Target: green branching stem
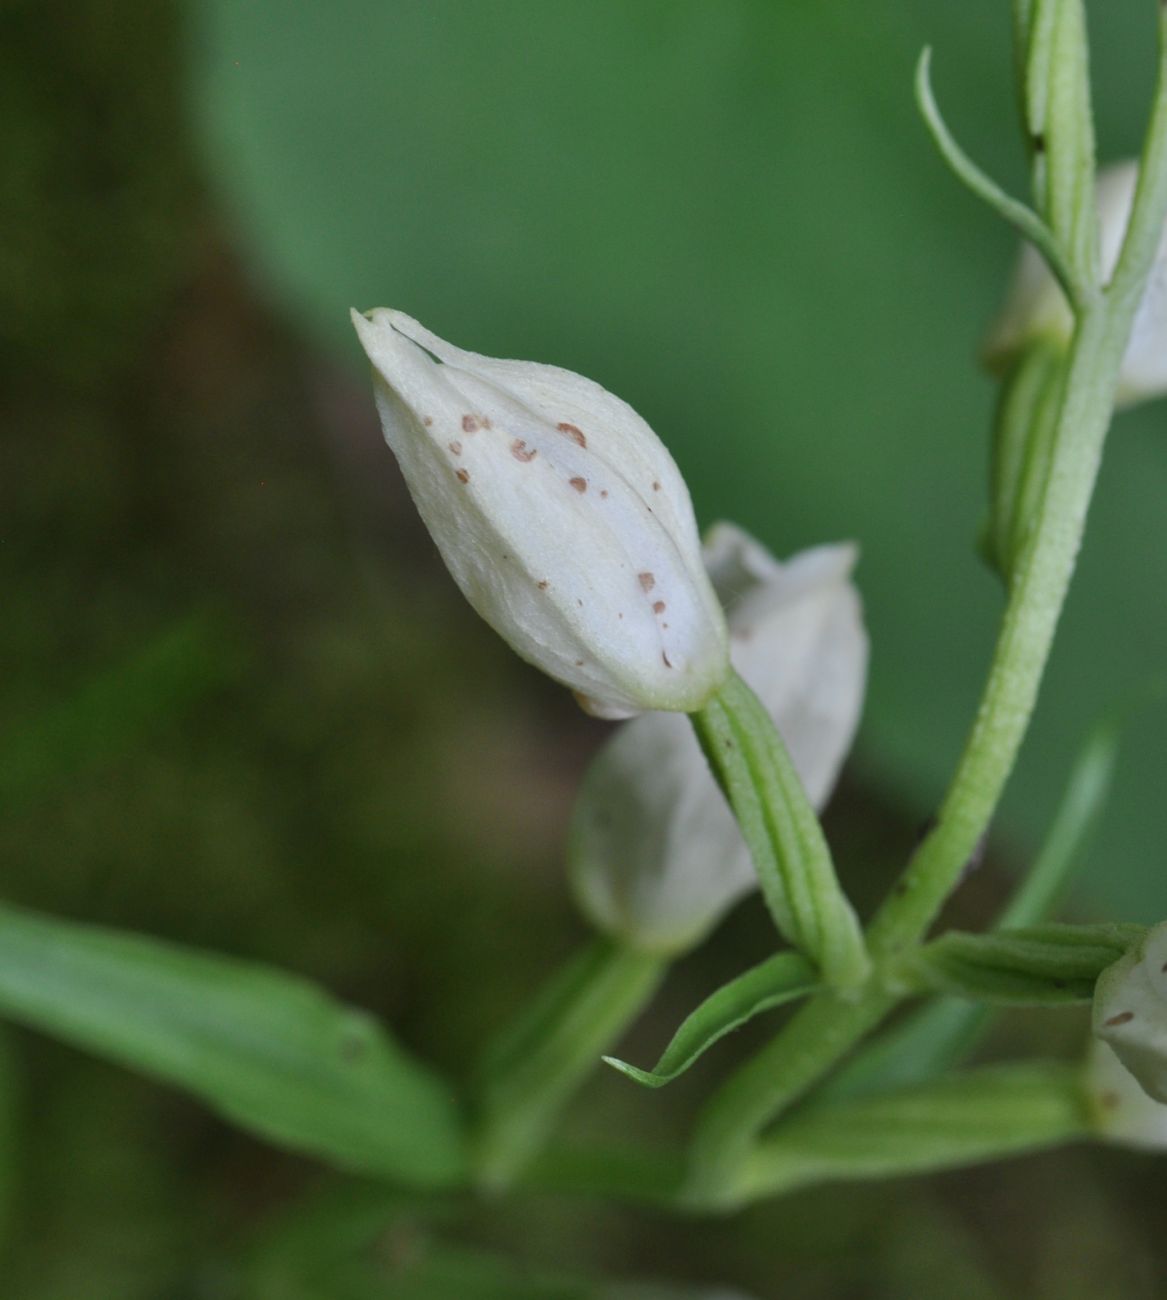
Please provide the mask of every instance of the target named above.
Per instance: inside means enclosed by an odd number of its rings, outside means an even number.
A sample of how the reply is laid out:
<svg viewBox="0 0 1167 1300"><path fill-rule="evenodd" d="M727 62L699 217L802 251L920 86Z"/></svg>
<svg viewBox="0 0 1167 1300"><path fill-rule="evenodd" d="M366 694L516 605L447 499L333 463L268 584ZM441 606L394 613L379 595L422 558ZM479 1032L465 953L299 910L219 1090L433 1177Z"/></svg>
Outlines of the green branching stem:
<svg viewBox="0 0 1167 1300"><path fill-rule="evenodd" d="M1114 277L1106 292L1075 293L1076 325L1069 349L1047 480L1016 566L981 704L934 826L868 929L868 944L877 972L859 999L821 993L793 1016L783 1033L729 1079L707 1104L695 1134L688 1195L697 1204L726 1204L740 1197L740 1174L761 1131L824 1076L899 1000L880 976L925 935L986 830L1026 733L1076 560L1111 415L1121 360L1167 216L1167 11L1160 10L1160 73L1132 216ZM931 97L925 57L918 81L922 108L943 153L967 182L1028 235L1049 242L1045 228L1035 229L1033 214L1017 208L967 162L944 128Z"/></svg>

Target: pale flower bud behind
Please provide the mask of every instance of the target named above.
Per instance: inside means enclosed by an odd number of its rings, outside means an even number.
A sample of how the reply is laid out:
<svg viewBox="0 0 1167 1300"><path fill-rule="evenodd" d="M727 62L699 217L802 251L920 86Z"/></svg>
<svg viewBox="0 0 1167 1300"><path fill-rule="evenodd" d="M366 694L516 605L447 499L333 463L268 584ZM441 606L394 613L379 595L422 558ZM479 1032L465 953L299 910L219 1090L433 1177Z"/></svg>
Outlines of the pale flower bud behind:
<svg viewBox="0 0 1167 1300"><path fill-rule="evenodd" d="M1047 337L1069 340L1074 322L1066 300L1040 254L1029 244L1023 246L1003 310L991 329L985 347L986 356L993 365L1005 365L1034 338ZM1120 404L1129 405L1167 393L1167 235L1165 231L1136 316L1120 372L1117 397ZM1099 171L1096 188L1100 238L1101 270L1107 281L1116 267L1131 212L1138 176L1138 163L1129 160Z"/></svg>
<svg viewBox="0 0 1167 1300"><path fill-rule="evenodd" d="M1093 1002L1093 1030L1096 1036L1106 1042L1149 1097L1160 1103L1167 1102L1167 922L1149 930L1140 943L1101 974L1097 982Z"/></svg>
<svg viewBox="0 0 1167 1300"><path fill-rule="evenodd" d="M726 677L728 662L724 618L703 567L691 499L675 464L654 432L629 406L592 381L554 366L489 358L452 347L400 312L379 309L352 319L374 369L376 402L387 442L397 457L415 503L455 581L473 607L521 657L576 691L585 707L601 716L622 717L645 709L691 711L701 707Z"/></svg>
<svg viewBox="0 0 1167 1300"><path fill-rule="evenodd" d="M623 725L589 768L574 814L569 845L569 864L574 891L584 911L598 927L639 948L674 953L696 944L737 898L758 885L750 854L686 719L653 713ZM739 528L723 523L712 528L705 546L706 564L728 614L732 661L776 722L813 805L823 806L851 743L861 711L868 651L858 595L849 577L857 555L852 545L826 546L803 552L783 565Z"/></svg>

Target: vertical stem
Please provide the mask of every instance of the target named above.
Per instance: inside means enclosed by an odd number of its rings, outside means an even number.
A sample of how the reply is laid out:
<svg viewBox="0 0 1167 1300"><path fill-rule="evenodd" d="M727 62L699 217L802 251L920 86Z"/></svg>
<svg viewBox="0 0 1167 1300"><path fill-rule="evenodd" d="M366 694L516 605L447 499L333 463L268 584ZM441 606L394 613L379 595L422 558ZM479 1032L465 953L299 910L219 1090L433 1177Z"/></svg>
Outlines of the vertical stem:
<svg viewBox="0 0 1167 1300"><path fill-rule="evenodd" d="M690 1195L696 1201L727 1200L758 1133L779 1113L814 1085L894 1004L895 998L879 988L879 968L925 934L989 823L1028 726L1080 544L1113 406L1121 362L1167 219L1167 5L1160 4L1158 81L1131 218L1114 277L1105 292L1095 287L1080 296L1047 480L1032 529L1019 556L982 702L936 823L867 932L877 974L854 1002L824 993L801 1009L778 1038L737 1072L707 1104L694 1137ZM1023 27L1031 9L1021 0L1017 13Z"/></svg>
<svg viewBox="0 0 1167 1300"><path fill-rule="evenodd" d="M480 1071L475 1162L481 1184L499 1189L510 1184L537 1153L570 1097L654 994L667 968L667 958L631 949L607 938L595 940L579 953L542 989L539 995L489 1053Z"/></svg>
<svg viewBox="0 0 1167 1300"><path fill-rule="evenodd" d="M914 856L894 892L873 921L867 938L877 968L923 935L958 878L988 824L1028 726L1080 544L1112 408L1115 385L1134 310L1132 303L1112 308L1103 299L1083 309L1071 346L1049 477L1028 542L1022 549L980 708L935 827ZM802 1008L777 1038L733 1076L709 1102L695 1132L690 1193L696 1199L715 1199L733 1185L736 1171L764 1126L813 1086L898 1000L871 984L856 1003L823 994Z"/></svg>
<svg viewBox="0 0 1167 1300"><path fill-rule="evenodd" d="M691 1148L691 1163L685 1198L696 1206L731 1205L736 1195L737 1172L748 1158L756 1137L771 1119L796 1101L816 1083L828 1069L885 1016L898 999L869 987L860 1000L847 1000L836 994L826 992L808 1002L789 1020L781 1033L742 1067L716 1092L701 1114Z"/></svg>
<svg viewBox="0 0 1167 1300"><path fill-rule="evenodd" d="M1097 305L1084 311L1073 339L1050 471L1031 534L1019 557L980 708L933 830L912 859L898 887L872 924L870 940L874 950L884 955L917 940L929 926L988 826L1028 726L1080 545L1110 417L1117 374L1130 326L1116 330L1112 313Z"/></svg>

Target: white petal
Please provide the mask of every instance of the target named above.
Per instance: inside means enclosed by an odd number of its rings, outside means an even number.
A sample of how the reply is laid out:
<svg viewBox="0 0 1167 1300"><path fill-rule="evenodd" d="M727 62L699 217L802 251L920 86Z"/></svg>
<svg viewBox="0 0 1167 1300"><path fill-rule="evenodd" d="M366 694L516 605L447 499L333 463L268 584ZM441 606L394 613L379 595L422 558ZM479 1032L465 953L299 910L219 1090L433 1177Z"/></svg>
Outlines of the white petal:
<svg viewBox="0 0 1167 1300"><path fill-rule="evenodd" d="M631 409L591 382L552 367L492 360L451 347L401 313L383 310L353 319L375 369L377 403L387 440L397 456L415 502L452 575L472 605L520 655L588 699L593 708L614 717L646 709L695 710L723 680L728 667L724 619L702 565L688 492L664 446Z"/></svg>

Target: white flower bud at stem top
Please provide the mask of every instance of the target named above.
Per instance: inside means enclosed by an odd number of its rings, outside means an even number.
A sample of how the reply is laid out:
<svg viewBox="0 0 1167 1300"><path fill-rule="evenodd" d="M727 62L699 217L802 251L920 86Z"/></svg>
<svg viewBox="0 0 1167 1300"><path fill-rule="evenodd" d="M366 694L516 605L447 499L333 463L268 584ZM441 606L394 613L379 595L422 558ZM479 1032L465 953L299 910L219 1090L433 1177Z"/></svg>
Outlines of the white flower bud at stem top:
<svg viewBox="0 0 1167 1300"><path fill-rule="evenodd" d="M625 724L598 754L588 772L574 814L568 846L572 887L585 913L601 929L638 948L674 953L695 945L735 901L758 884L749 851L686 718L653 713ZM710 531L705 549L707 567L727 610L733 663L777 724L813 805L823 806L852 741L862 707L868 651L858 595L849 577L857 555L853 545L822 546L779 564L760 544L732 525L718 524Z"/></svg>
<svg viewBox="0 0 1167 1300"><path fill-rule="evenodd" d="M578 693L585 708L604 717L622 717L645 709L695 711L719 687L729 670L724 618L702 565L695 520L687 488L662 442L628 405L588 379L550 365L490 358L455 348L400 312L379 309L352 319L374 369L376 402L387 442L398 460L414 501L455 581L472 606L520 656Z"/></svg>
<svg viewBox="0 0 1167 1300"><path fill-rule="evenodd" d="M1096 984L1093 1002L1093 1033L1108 1044L1149 1097L1160 1103L1167 1102L1167 922L1149 930L1139 944L1102 973Z"/></svg>
<svg viewBox="0 0 1167 1300"><path fill-rule="evenodd" d="M1005 365L1031 340L1040 336L1069 340L1074 320L1064 296L1040 254L1029 244L1023 246L1003 310L991 329L984 349L991 366ZM1120 371L1117 399L1120 404L1129 405L1167 393L1167 233L1165 229L1136 317ZM1116 266L1131 212L1138 176L1138 163L1129 160L1099 171L1096 184L1102 275L1108 281Z"/></svg>

